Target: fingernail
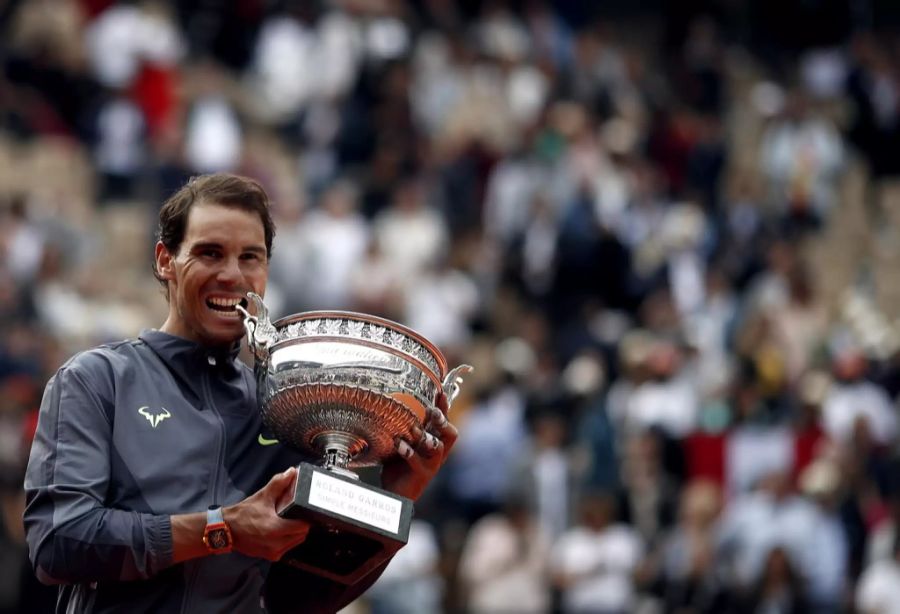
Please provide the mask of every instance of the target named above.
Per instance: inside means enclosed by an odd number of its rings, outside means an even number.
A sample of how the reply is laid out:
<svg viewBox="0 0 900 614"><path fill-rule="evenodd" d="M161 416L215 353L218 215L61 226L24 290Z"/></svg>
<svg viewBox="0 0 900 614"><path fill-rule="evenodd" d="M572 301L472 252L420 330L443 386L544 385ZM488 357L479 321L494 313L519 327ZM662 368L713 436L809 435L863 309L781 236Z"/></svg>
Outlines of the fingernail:
<svg viewBox="0 0 900 614"><path fill-rule="evenodd" d="M401 456L406 459L410 458L413 455L414 451L411 446L401 439L397 445L397 450L400 455Z"/></svg>
<svg viewBox="0 0 900 614"><path fill-rule="evenodd" d="M438 446L438 439L433 435L429 433L426 433L425 438L425 443L429 450L435 450Z"/></svg>

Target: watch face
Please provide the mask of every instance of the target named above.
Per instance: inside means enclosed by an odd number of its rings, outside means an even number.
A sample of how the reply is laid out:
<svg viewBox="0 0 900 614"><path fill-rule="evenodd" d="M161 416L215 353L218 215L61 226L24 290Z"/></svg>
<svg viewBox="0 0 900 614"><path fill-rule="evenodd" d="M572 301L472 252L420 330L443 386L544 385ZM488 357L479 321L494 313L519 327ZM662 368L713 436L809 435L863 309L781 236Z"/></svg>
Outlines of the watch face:
<svg viewBox="0 0 900 614"><path fill-rule="evenodd" d="M226 530L223 528L221 529L215 529L210 531L207 536L209 547L215 550L227 548L229 544L229 542Z"/></svg>

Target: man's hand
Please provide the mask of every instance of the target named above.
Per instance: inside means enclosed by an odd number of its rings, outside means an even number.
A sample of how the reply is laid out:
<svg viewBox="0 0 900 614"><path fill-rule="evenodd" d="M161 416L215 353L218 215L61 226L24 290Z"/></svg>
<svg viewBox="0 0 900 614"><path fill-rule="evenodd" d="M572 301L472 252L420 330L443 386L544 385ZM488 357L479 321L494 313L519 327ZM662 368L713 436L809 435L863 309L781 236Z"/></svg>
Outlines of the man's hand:
<svg viewBox="0 0 900 614"><path fill-rule="evenodd" d="M448 420L449 403L445 394L440 392L436 400L436 408L429 411L424 430L413 434L417 441L411 442L401 439L397 443L398 455L384 463L382 473L382 486L393 493L417 500L446 460L458 437L458 431Z"/></svg>
<svg viewBox="0 0 900 614"><path fill-rule="evenodd" d="M292 467L287 470L274 476L262 489L237 504L224 508L222 513L232 533L233 550L252 557L262 558L273 561L279 560L284 554L304 541L309 531L309 524L303 521L282 519L276 512L290 499L297 470Z"/></svg>

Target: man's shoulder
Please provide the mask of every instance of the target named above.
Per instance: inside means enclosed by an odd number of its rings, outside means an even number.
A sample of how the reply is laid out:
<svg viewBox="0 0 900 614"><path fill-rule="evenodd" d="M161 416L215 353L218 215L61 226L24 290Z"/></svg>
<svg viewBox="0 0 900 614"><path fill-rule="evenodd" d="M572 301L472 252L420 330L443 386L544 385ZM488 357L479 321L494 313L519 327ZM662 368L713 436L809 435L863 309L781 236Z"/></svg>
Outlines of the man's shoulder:
<svg viewBox="0 0 900 614"><path fill-rule="evenodd" d="M61 366L60 371L67 371L81 374L86 376L99 375L126 368L131 364L142 359L144 354L143 349L148 347L141 339L124 339L117 341L106 343L78 352L70 358Z"/></svg>

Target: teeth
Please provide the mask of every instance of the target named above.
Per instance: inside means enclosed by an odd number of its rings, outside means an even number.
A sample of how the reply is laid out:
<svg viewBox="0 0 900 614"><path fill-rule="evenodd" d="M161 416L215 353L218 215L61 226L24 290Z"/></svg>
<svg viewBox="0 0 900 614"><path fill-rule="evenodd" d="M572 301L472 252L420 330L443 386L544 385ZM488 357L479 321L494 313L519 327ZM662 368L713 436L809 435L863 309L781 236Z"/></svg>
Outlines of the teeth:
<svg viewBox="0 0 900 614"><path fill-rule="evenodd" d="M214 313L216 313L221 317L223 317L237 319L241 316L235 311L217 311Z"/></svg>
<svg viewBox="0 0 900 614"><path fill-rule="evenodd" d="M232 308L236 305L242 301L238 298L220 298L216 297L214 298L209 298L208 301L213 304L219 306Z"/></svg>
<svg viewBox="0 0 900 614"><path fill-rule="evenodd" d="M207 305L210 310L214 312L220 317L232 319L239 319L240 315L234 307L242 301L242 298L210 297L207 300Z"/></svg>

